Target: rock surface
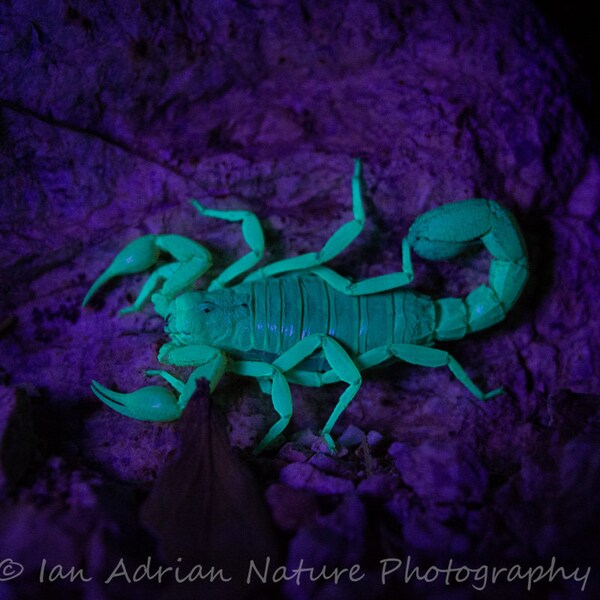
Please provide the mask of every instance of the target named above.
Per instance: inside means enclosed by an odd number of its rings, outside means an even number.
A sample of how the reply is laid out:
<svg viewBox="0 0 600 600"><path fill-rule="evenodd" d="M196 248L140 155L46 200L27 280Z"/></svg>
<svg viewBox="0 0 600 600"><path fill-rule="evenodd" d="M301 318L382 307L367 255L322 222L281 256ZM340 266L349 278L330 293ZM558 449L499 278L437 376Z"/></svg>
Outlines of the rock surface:
<svg viewBox="0 0 600 600"><path fill-rule="evenodd" d="M90 487L71 484L84 470L108 491L130 486L136 491L125 503L131 518L178 442L172 425L136 422L108 410L88 390L91 379L127 392L147 384L144 370L157 367L156 353L165 340L162 320L150 309L118 319L117 311L136 297L145 275L127 276L105 286L86 310L79 308L85 292L124 244L145 233L179 233L201 241L216 257L211 277L246 252L237 226L200 217L186 201L195 196L211 207L254 210L265 225L268 261L318 249L350 217L352 157L363 157L367 223L361 236L330 265L346 276L360 279L400 269L400 242L415 217L435 206L466 197L493 197L512 210L523 229L533 267L526 291L506 320L490 330L445 346L485 390L503 385L508 393L480 405L444 370L401 365L371 372L333 434L347 432L342 453L324 457L313 434L325 421L341 388L294 388L294 416L287 434L292 443L253 459L250 450L274 419L269 400L250 379L227 376L213 395L228 413L230 440L257 475L292 568L301 558L339 568L361 564L363 580L280 585L284 598L370 597L446 598L444 585L415 581L380 585L378 559L395 557L428 566L453 560L469 565L547 565L552 556L569 571L598 564L600 399L598 284L600 280L600 164L580 109L589 102L586 85L559 36L528 2L470 2L336 0L330 3L269 0L202 2L78 2L25 0L0 6L0 383L28 391L39 456L3 511L0 556L26 562L27 548L59 543L65 565L79 566L93 544L111 560L131 553L125 535L108 543L98 530L118 531L124 517L95 510L102 504ZM482 252L445 264L415 260L415 289L434 296L464 294L485 280L489 262ZM50 488L44 500L61 518L40 513L31 497L52 459L66 465L63 488ZM538 597L582 598L577 581L536 582ZM49 590L27 577L1 583L0 595L43 594ZM118 589L60 585L77 597L120 597ZM526 583L501 581L487 590L499 597L524 595ZM452 587L453 598L471 598L479 593L469 583ZM600 591L597 568L587 583L587 594ZM33 552L27 570L31 576L42 557ZM67 531L74 518L84 525L75 535ZM89 500L84 517L71 511ZM15 543L17 523L28 523Z"/></svg>

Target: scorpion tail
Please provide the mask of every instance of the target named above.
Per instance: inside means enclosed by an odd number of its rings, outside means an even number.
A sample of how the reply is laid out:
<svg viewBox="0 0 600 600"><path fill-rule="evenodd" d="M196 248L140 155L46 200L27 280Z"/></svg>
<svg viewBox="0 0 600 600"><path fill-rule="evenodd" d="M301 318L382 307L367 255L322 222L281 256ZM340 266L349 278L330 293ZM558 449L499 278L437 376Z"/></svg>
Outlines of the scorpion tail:
<svg viewBox="0 0 600 600"><path fill-rule="evenodd" d="M492 256L488 285L483 285L470 292L466 298L446 298L434 300L436 307L436 325L433 337L438 340L461 339L465 334L489 327L503 320L522 292L528 276L528 265L526 248L518 225L512 214L494 201L482 199L471 199L440 206L418 217L409 230L408 239L411 246L418 255L429 260L443 260L455 257L473 245L483 243Z"/></svg>

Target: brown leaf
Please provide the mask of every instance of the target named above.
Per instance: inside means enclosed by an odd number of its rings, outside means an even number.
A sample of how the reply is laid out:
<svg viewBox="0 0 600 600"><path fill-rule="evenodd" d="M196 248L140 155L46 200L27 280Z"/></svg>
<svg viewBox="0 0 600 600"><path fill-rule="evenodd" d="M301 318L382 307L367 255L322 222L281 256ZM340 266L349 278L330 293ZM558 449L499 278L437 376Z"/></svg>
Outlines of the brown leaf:
<svg viewBox="0 0 600 600"><path fill-rule="evenodd" d="M272 563L277 563L278 547L275 534L262 492L251 474L232 451L222 418L211 403L206 382L202 381L180 420L178 426L181 443L177 455L165 465L142 509L142 522L155 533L166 562L175 567L179 566L181 579L196 565L202 565L202 572L207 576L211 570L216 577L213 582L199 580L192 585L174 584L166 592L180 598L189 590L193 597L228 599L250 597L257 598L257 592L245 583L251 560L262 565L270 555ZM267 586L262 586L260 592L268 593Z"/></svg>

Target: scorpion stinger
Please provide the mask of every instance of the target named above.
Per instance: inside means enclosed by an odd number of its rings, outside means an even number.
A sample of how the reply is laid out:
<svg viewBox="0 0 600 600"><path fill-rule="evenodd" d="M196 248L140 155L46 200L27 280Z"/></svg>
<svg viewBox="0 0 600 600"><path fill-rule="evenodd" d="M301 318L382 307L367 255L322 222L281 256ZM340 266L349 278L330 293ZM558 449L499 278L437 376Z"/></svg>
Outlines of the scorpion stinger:
<svg viewBox="0 0 600 600"><path fill-rule="evenodd" d="M278 418L254 451L261 452L283 432L292 417L293 405L289 383L315 387L342 381L346 386L321 432L331 452L336 449L331 434L337 420L361 387L363 370L394 359L426 367L447 367L464 387L481 401L501 394L501 387L484 393L452 355L433 346L437 340L457 339L501 321L523 291L528 274L526 249L516 221L508 211L492 200L474 199L442 205L418 217L401 245L402 271L353 282L324 264L348 247L363 229L365 218L361 190L362 163L356 159L352 183L352 219L338 228L320 250L274 262L247 275L241 283L226 287L234 279L252 268L264 254L264 237L258 219L249 211L223 211L205 208L193 200L193 205L202 215L242 223L242 232L250 251L215 278L206 290L190 290L191 281L209 268L210 256L202 246L179 236L145 236L126 247L86 294L84 303L112 276L142 271L156 263L159 249L171 253L178 262L158 268L150 277L131 310L138 310L150 295L157 312L164 317L170 341L162 346L157 356L160 363L194 369L185 383L164 370L149 370L147 374L164 378L178 396L159 386L149 386L128 394L111 391L95 381L91 387L95 395L121 413L142 420L165 421L179 418L195 388L197 378L207 378L212 391L226 371L257 379L263 392L269 393ZM407 288L413 279L411 251L428 260L442 260L455 257L473 244L483 244L492 256L488 281L462 298L433 299ZM155 294L151 293L162 279L163 286Z"/></svg>

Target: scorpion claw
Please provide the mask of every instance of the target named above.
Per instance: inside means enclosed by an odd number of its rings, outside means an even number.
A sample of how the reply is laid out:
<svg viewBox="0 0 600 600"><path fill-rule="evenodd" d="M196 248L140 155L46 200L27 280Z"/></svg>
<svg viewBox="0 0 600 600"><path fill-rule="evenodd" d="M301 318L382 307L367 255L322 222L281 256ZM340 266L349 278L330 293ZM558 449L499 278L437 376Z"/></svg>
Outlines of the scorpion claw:
<svg viewBox="0 0 600 600"><path fill-rule="evenodd" d="M160 386L148 386L130 393L121 393L110 390L94 380L91 387L93 394L110 407L123 415L143 421L172 421L180 418L181 410L175 396L165 388Z"/></svg>
<svg viewBox="0 0 600 600"><path fill-rule="evenodd" d="M93 284L87 293L82 303L82 307L86 305L98 289L114 277L126 274L132 274L142 272L156 263L160 251L156 244L156 236L152 235L145 235L128 244L124 249L119 252L111 264L97 279Z"/></svg>

